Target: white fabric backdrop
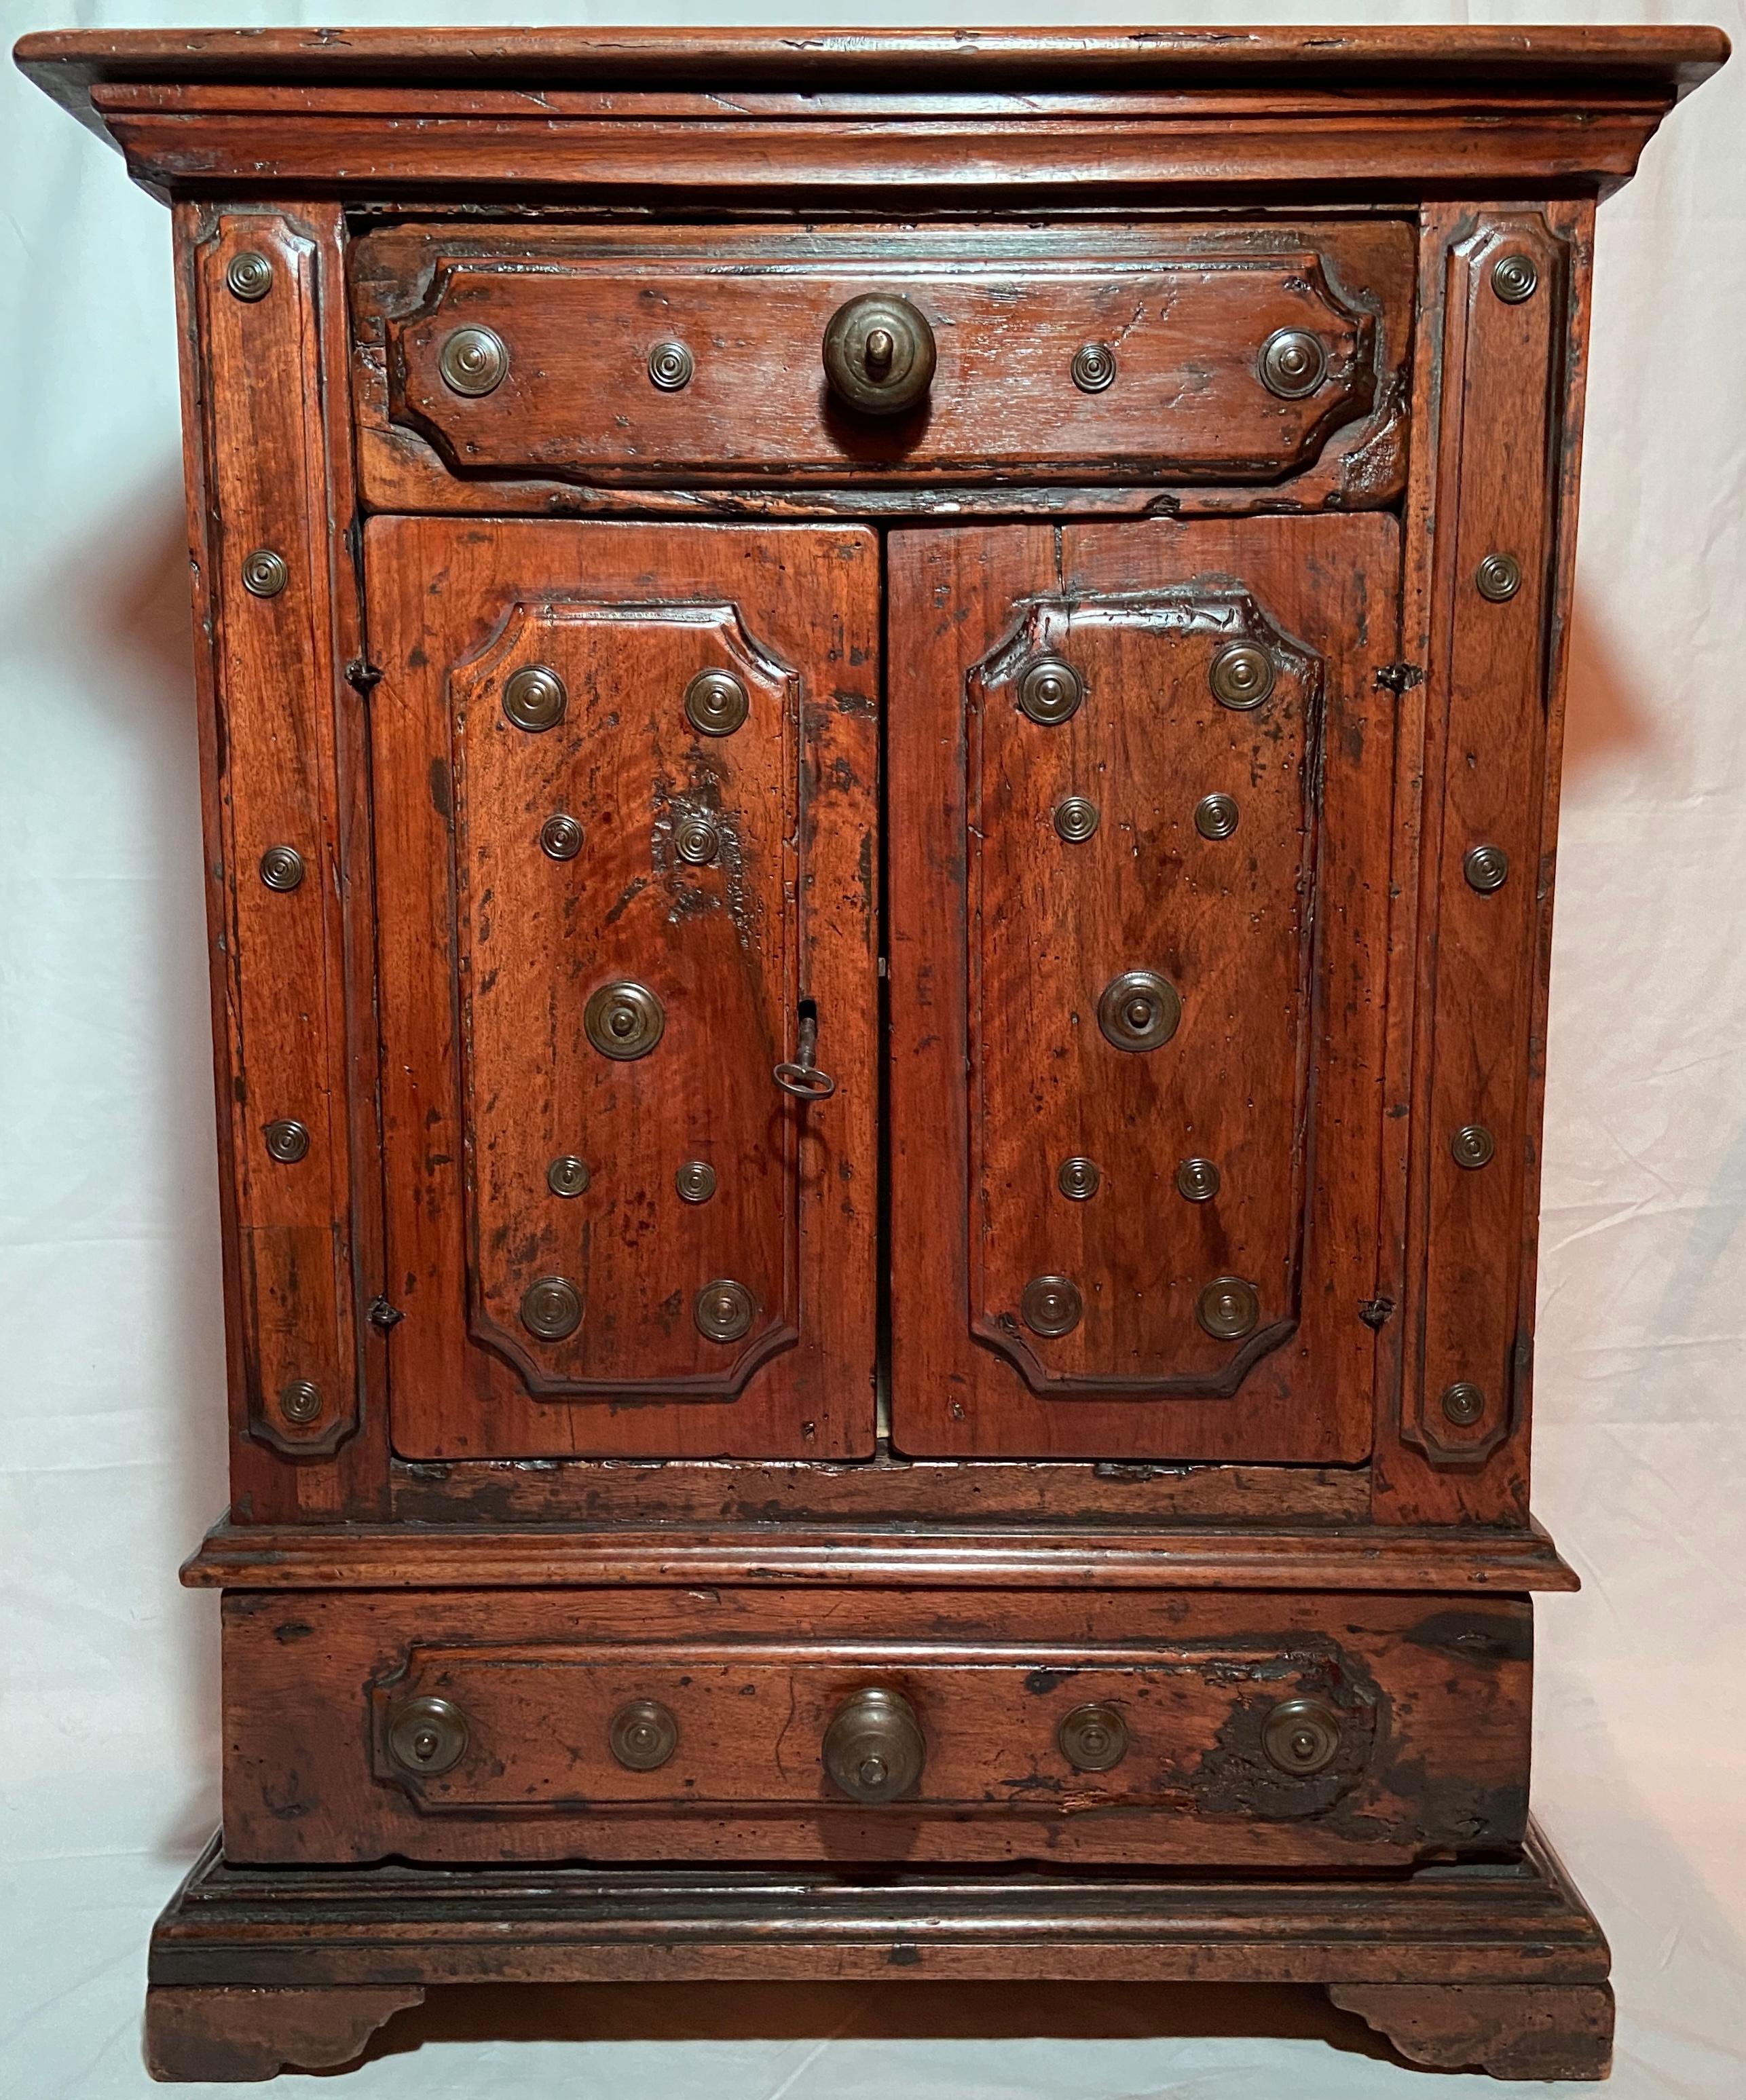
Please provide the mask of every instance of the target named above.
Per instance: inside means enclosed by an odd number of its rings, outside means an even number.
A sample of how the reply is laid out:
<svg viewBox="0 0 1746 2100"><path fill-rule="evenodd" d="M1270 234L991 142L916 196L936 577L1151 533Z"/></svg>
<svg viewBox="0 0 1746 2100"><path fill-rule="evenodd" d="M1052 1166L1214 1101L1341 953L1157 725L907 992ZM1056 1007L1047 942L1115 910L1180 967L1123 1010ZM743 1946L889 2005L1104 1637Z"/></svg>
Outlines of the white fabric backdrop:
<svg viewBox="0 0 1746 2100"><path fill-rule="evenodd" d="M0 131L0 2088L25 2100L146 2093L136 2030L148 1921L216 1818L216 1606L177 1589L175 1568L223 1504L221 1340L214 1144L166 213L126 183L120 161L7 71ZM1745 1438L1739 1394L1746 1316L1746 55L1673 116L1633 184L1602 210L1553 1000L1539 1355L1537 1509L1585 1577L1585 1594L1541 1606L1536 1804L1613 1938L1621 2017L1617 2100L1735 2100L1746 2089ZM1307 1993L957 1992L906 1985L864 1989L463 1993L397 2023L348 2094L544 2094L607 2084L736 2100L825 2093L1271 2096L1348 2100L1430 2092ZM1712 20L1745 42L1739 0L1708 7L1117 7L1126 20ZM330 20L294 7L153 0L122 8L5 0L5 28ZM540 7L532 20L814 22L830 7ZM860 3L845 19L891 24L1073 20L1072 8ZM512 20L512 7L418 1L335 9L343 20ZM1495 2089L1464 2076L1434 2089L1473 2096Z"/></svg>

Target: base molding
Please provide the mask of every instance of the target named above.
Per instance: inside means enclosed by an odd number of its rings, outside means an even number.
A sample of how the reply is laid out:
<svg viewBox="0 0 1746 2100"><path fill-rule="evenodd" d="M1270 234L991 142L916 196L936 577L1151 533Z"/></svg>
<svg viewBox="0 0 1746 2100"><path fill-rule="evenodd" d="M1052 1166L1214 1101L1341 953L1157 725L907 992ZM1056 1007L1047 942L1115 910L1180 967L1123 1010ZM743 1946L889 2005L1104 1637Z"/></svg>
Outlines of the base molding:
<svg viewBox="0 0 1746 2100"><path fill-rule="evenodd" d="M158 2078L242 2080L347 2062L384 2020L440 1983L886 1979L1319 1983L1420 2063L1480 2067L1505 2078L1603 2077L1613 2024L1608 1951L1598 1926L1536 1830L1518 1855L1394 1873L1320 1877L950 1870L544 1867L233 1868L215 1838L159 1920L152 1939L147 2024L148 2063Z"/></svg>

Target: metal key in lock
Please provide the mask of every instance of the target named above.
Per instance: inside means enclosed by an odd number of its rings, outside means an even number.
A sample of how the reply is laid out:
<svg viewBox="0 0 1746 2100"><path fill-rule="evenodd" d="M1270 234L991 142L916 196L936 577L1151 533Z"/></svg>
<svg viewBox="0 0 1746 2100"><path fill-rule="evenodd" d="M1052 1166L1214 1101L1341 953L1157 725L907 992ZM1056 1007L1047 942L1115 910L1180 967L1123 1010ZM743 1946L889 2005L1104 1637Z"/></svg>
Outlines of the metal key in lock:
<svg viewBox="0 0 1746 2100"><path fill-rule="evenodd" d="M785 1092L802 1101L825 1100L835 1092L837 1083L833 1076L818 1069L816 1061L819 1026L815 1004L810 999L801 1002L796 1060L776 1064L771 1073L776 1084Z"/></svg>

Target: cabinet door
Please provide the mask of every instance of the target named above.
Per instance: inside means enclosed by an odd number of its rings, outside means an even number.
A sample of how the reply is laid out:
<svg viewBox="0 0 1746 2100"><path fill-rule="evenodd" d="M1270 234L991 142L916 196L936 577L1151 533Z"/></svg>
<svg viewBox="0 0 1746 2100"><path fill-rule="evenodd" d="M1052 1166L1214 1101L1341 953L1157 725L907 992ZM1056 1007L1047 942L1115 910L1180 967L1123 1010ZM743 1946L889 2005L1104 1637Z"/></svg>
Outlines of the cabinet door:
<svg viewBox="0 0 1746 2100"><path fill-rule="evenodd" d="M1375 1290L1393 695L1376 676L1396 652L1396 526L1377 517L899 532L889 546L894 1441L909 1453L1355 1461L1369 1449L1375 1336L1363 1317Z"/></svg>
<svg viewBox="0 0 1746 2100"><path fill-rule="evenodd" d="M372 650L382 672L373 709L390 1273L400 1323L391 1343L395 1446L418 1458L596 1454L846 1457L873 1446L877 541L863 530L390 520L367 528L366 578ZM802 1101L776 1083L774 1067L802 1062L806 1017L834 1092Z"/></svg>

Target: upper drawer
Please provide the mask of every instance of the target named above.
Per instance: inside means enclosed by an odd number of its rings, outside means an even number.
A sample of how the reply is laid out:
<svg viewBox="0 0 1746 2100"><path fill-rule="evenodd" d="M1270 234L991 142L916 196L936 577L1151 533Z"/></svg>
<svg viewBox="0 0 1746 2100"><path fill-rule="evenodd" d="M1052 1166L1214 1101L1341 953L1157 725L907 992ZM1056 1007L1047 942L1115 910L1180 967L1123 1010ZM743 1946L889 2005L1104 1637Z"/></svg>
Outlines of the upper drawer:
<svg viewBox="0 0 1746 2100"><path fill-rule="evenodd" d="M1273 484L1368 451L1334 501L1382 501L1395 488L1412 278L1412 238L1403 224L1351 223L854 230L397 227L358 243L353 285L365 429L417 437L452 474L594 483L959 481ZM833 383L826 338L846 307Z"/></svg>

